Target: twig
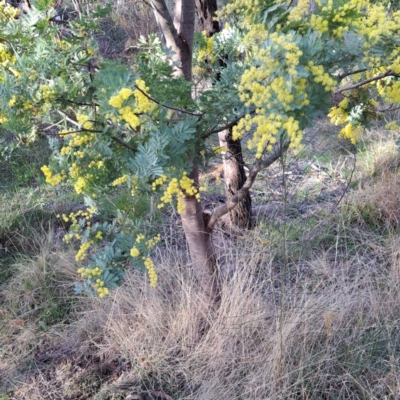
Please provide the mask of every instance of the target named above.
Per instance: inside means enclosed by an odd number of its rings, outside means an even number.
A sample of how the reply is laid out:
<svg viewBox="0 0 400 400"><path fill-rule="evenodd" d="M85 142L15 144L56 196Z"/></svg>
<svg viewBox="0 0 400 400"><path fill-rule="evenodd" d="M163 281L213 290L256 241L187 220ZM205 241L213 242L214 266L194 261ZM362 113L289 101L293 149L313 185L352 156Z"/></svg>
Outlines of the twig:
<svg viewBox="0 0 400 400"><path fill-rule="evenodd" d="M122 146L134 152L137 152L137 148L134 147L124 142L120 139L118 137L112 136L111 135L111 139L112 139Z"/></svg>
<svg viewBox="0 0 400 400"><path fill-rule="evenodd" d="M58 113L66 118L66 120L73 124L74 125L79 127L82 125L80 124L76 121L69 117L69 115L65 112L61 110L57 110Z"/></svg>
<svg viewBox="0 0 400 400"><path fill-rule="evenodd" d="M201 117L205 114L203 113L195 113L177 108L172 106L169 106L158 101L150 96L136 85L134 85L136 89L142 93L144 95L150 100L163 107L169 109L179 112L183 113L197 117Z"/></svg>
<svg viewBox="0 0 400 400"><path fill-rule="evenodd" d="M354 71L344 72L343 73L338 75L338 79L341 80L348 76L367 71L367 68L365 68L358 70Z"/></svg>
<svg viewBox="0 0 400 400"><path fill-rule="evenodd" d="M371 82L379 80L389 76L396 76L396 75L393 71L389 70L384 73L355 84L347 86L343 88L339 88L332 93L335 94L341 93L345 91L351 90L367 84Z"/></svg>

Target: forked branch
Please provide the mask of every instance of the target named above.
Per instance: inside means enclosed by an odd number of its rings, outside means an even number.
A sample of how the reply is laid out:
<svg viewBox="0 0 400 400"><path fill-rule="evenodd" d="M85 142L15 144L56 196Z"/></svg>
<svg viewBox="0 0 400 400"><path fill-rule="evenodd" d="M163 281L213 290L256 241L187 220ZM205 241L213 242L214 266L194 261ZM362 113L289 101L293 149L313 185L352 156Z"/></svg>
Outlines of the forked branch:
<svg viewBox="0 0 400 400"><path fill-rule="evenodd" d="M273 152L266 159L262 159L258 160L251 169L247 178L244 184L240 190L225 204L214 209L208 222L206 228L209 233L211 233L215 225L220 218L231 210L239 203L245 198L252 186L259 172L273 164L277 160L286 152L289 146L290 142L285 142L284 144L280 143L274 146Z"/></svg>

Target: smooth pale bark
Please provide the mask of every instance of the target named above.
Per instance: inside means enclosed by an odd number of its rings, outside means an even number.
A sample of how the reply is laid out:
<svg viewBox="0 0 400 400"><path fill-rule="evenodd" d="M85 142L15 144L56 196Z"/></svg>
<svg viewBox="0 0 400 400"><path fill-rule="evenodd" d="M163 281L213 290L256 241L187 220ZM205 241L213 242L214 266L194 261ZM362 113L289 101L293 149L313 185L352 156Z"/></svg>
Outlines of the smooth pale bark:
<svg viewBox="0 0 400 400"><path fill-rule="evenodd" d="M194 32L195 14L195 0L184 0L180 3L182 6L179 20L176 20L176 27L164 0L151 0L151 2L158 25L164 35L166 47L171 50L172 54L171 60L175 65L175 77L183 76L189 81L191 81L192 67L192 49Z"/></svg>
<svg viewBox="0 0 400 400"><path fill-rule="evenodd" d="M216 262L216 258L212 242L212 231L207 231L203 211L200 203L194 196L187 196L183 201L185 208L185 213L181 215L182 223L188 245L192 263L196 277L202 288L206 301L212 304L218 303L220 298L219 276ZM196 185L198 186L199 171L197 165L195 165L189 178L194 180Z"/></svg>
<svg viewBox="0 0 400 400"><path fill-rule="evenodd" d="M182 200L186 211L182 216L182 224L187 242L195 275L202 289L206 301L212 305L217 304L220 296L218 270L216 266L216 260L212 244L211 232L207 231L201 205L194 196L187 196ZM163 32L166 42L166 46L173 51L172 61L176 64L175 71L175 77L183 76L186 80L191 81L192 71L192 54L195 20L195 0L177 0L175 6L175 15L173 20L163 0L151 0L159 26ZM193 159L193 167L190 176L198 187L199 174L198 167Z"/></svg>

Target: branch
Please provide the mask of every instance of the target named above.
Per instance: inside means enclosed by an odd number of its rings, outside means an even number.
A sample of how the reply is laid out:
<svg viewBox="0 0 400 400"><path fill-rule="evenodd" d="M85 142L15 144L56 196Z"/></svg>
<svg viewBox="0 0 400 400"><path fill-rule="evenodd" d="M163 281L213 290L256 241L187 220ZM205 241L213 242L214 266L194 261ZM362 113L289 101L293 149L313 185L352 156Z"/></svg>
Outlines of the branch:
<svg viewBox="0 0 400 400"><path fill-rule="evenodd" d="M256 110L255 109L241 115L234 120L227 124L221 127L213 129L207 132L203 137L203 138L207 138L213 134L216 133L218 133L224 130L232 128L234 126L243 118L248 114L252 115L254 114Z"/></svg>
<svg viewBox="0 0 400 400"><path fill-rule="evenodd" d="M137 152L137 148L131 146L124 142L120 139L118 137L112 136L111 135L111 139L112 139L122 146L134 152Z"/></svg>
<svg viewBox="0 0 400 400"><path fill-rule="evenodd" d="M195 113L184 110L171 106L166 105L158 101L150 96L136 85L134 85L136 89L142 93L144 95L150 100L159 105L168 109L183 113L197 117L201 117L205 114L204 113L198 114L200 113Z"/></svg>
<svg viewBox="0 0 400 400"><path fill-rule="evenodd" d="M256 161L256 162L250 171L248 176L242 188L238 190L236 194L232 198L232 199L225 204L218 207L214 209L212 213L206 228L208 232L212 232L215 225L219 218L226 214L231 210L246 197L254 182L259 172L264 169L267 168L277 160L288 149L290 142L286 142L283 144L280 143L274 147L273 153L269 155L266 159Z"/></svg>
<svg viewBox="0 0 400 400"><path fill-rule="evenodd" d="M338 75L338 79L341 80L348 76L367 71L367 68L365 68L358 70L354 71L344 72Z"/></svg>
<svg viewBox="0 0 400 400"><path fill-rule="evenodd" d="M396 75L393 71L389 70L384 73L368 79L357 83L352 85L347 86L343 88L338 89L333 92L333 94L337 94L363 86L371 82L379 80L389 76L396 76Z"/></svg>

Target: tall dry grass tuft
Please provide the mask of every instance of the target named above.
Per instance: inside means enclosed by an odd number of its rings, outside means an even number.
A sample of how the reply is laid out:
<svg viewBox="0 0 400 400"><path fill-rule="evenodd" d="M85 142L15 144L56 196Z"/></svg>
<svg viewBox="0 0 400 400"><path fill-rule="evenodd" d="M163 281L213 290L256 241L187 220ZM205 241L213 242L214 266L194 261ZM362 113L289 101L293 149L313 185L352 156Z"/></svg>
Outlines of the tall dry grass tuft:
<svg viewBox="0 0 400 400"><path fill-rule="evenodd" d="M159 276L159 285L154 290L140 271L129 270L124 285L105 299L78 297L69 316L71 320L68 325L59 322L46 331L40 323L44 315L40 310L49 305L43 293L46 288L46 276L51 276L52 284L59 288L57 295L71 300L70 283L74 275L70 253L53 252L50 245L30 263L24 262L7 291L2 293L11 310L22 310L13 317L28 319L31 311L36 317L27 321L23 331L7 330L8 339L2 338L2 378L13 371L13 398L34 400L63 398L112 399L122 398L153 399L162 398L208 400L225 398L240 399L370 399L397 398L400 394L399 364L400 354L400 273L399 236L393 235L386 239L353 231L353 252L339 244L308 258L285 265L279 263L273 253L250 236L242 238L240 251L227 239L219 241L225 254L222 302L218 311L209 310L202 302L185 253L169 248L160 249L156 266ZM35 349L37 342L42 352L46 349L50 360L39 362ZM27 279L33 286L29 290L21 279ZM31 361L24 365L23 358ZM22 368L30 369L29 375Z"/></svg>
<svg viewBox="0 0 400 400"><path fill-rule="evenodd" d="M242 265L224 281L223 300L217 313L210 311L199 300L198 291L190 275L178 260L173 264L171 254L167 263L161 258L157 267L160 275L159 285L156 290L151 289L140 273L130 272L123 287L106 301L98 301L85 319L92 320L95 314L103 340L97 344L97 354L103 359L127 358L132 368L103 390L116 390L122 387L141 394L159 391L180 399L208 400L225 398L268 399L309 398L397 398L400 385L398 377L400 342L399 324L400 314L398 279L393 279L399 268L397 257L391 257L392 241L380 250L390 255L380 262L366 254L345 259L341 256L333 257L329 251L309 263L308 273L299 279L296 285L285 281L286 271L274 271L274 263L268 259L260 266L250 262L252 255L244 253L240 261L234 253L226 261Z"/></svg>
<svg viewBox="0 0 400 400"><path fill-rule="evenodd" d="M38 371L36 362L48 361L49 357L45 356L59 341L65 337L65 331L82 305L82 299L78 299L74 292L74 284L76 280L76 268L73 251L61 248L57 235L53 229L46 231L38 228L36 234L32 233L30 253L15 256L17 260L10 268L13 276L0 286L0 387L3 391L17 389L21 383L26 381Z"/></svg>
<svg viewBox="0 0 400 400"><path fill-rule="evenodd" d="M359 189L344 203L344 212L348 214L349 219L379 230L389 230L398 227L400 222L400 155L396 143L398 132L388 132L384 137L380 131L373 131L367 133L365 138L366 148L365 152L359 157L359 164L360 168L358 174ZM376 140L372 141L371 136Z"/></svg>

